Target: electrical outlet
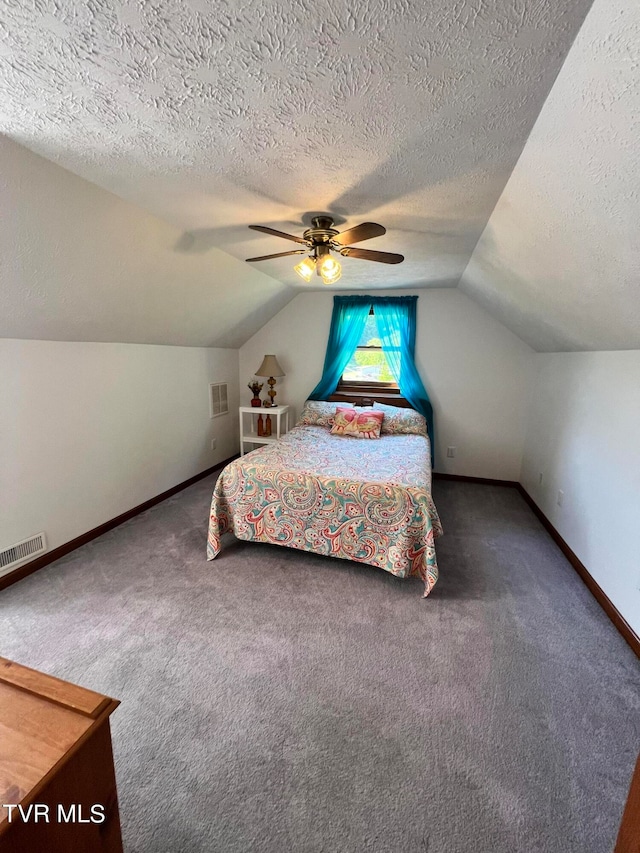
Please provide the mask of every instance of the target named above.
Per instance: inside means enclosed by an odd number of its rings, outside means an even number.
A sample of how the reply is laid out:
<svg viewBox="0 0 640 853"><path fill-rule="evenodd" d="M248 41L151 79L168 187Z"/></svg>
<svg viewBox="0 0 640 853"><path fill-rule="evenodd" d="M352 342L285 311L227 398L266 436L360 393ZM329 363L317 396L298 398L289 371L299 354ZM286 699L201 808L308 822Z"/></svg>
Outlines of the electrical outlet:
<svg viewBox="0 0 640 853"><path fill-rule="evenodd" d="M561 507L563 506L564 494L565 493L561 490L558 491L557 500L557 505Z"/></svg>
<svg viewBox="0 0 640 853"><path fill-rule="evenodd" d="M217 443L217 439L216 438L212 438L214 439L211 439L211 448L213 451L216 447Z"/></svg>
<svg viewBox="0 0 640 853"><path fill-rule="evenodd" d="M456 446L448 446L447 449L447 457L451 458L455 457Z"/></svg>
<svg viewBox="0 0 640 853"><path fill-rule="evenodd" d="M542 485L543 481L543 474L541 471L539 474L539 485Z"/></svg>

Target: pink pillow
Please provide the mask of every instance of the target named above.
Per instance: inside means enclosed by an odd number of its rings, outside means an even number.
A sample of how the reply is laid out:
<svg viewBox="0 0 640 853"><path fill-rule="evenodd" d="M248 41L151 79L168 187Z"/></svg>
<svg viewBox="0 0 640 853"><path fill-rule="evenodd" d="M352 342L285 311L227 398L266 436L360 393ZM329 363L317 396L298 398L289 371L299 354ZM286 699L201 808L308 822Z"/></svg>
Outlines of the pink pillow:
<svg viewBox="0 0 640 853"><path fill-rule="evenodd" d="M368 410L364 412L356 412L354 408L337 407L331 434L368 439L375 439L379 438L384 415L382 411Z"/></svg>

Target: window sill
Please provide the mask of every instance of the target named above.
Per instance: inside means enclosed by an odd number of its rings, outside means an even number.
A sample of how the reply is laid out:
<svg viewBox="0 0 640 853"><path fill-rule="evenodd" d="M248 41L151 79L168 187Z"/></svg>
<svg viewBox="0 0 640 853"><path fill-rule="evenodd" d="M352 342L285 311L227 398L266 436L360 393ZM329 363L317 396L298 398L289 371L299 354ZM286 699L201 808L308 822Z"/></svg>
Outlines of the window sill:
<svg viewBox="0 0 640 853"><path fill-rule="evenodd" d="M340 381L335 393L350 393L371 394L400 395L400 390L397 386L386 383L345 382Z"/></svg>
<svg viewBox="0 0 640 853"><path fill-rule="evenodd" d="M334 394L329 397L329 401L348 405L365 406L371 406L375 400L380 403L400 407L410 407L409 403L401 395L399 389L383 385L359 384L352 383L339 385Z"/></svg>

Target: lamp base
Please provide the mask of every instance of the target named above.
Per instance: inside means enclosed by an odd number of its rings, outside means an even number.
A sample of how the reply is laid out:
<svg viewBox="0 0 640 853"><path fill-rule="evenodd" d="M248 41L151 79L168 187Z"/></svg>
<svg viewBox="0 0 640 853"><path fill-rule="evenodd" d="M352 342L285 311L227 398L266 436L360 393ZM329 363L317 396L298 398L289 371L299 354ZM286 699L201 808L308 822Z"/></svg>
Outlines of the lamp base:
<svg viewBox="0 0 640 853"><path fill-rule="evenodd" d="M267 381L269 386L268 396L270 397L270 402L269 406L272 407L276 405L274 399L277 393L274 388L276 381L274 377L270 377Z"/></svg>

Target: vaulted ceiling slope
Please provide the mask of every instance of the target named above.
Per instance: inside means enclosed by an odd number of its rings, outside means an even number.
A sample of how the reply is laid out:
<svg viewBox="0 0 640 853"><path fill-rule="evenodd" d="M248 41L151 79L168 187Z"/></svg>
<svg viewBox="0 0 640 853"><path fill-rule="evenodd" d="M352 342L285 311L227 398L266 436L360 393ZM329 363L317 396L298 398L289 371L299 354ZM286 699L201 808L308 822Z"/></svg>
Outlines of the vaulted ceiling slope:
<svg viewBox="0 0 640 853"><path fill-rule="evenodd" d="M239 347L297 293L280 283L214 247L203 254L186 245L181 230L6 139L0 137L0 312L0 337L71 341L114 342L198 346Z"/></svg>
<svg viewBox="0 0 640 853"><path fill-rule="evenodd" d="M596 0L573 46L515 168L462 277L460 288L482 303L507 326L538 351L640 349L640 15L638 0Z"/></svg>
<svg viewBox="0 0 640 853"><path fill-rule="evenodd" d="M3 45L0 54L0 131L39 154L173 224L186 234L182 246L214 264L216 247L238 259L286 250L292 245L247 230L248 223L260 223L299 233L313 212L328 211L345 227L371 219L385 225L389 232L366 247L403 253L407 260L396 268L345 258L341 288L456 286L590 5L591 0L372 0L355 4L340 0L273 2L262 0L145 0L103 3L84 0L7 1L3 6ZM265 262L260 270L276 282L309 288L294 275L290 258Z"/></svg>

